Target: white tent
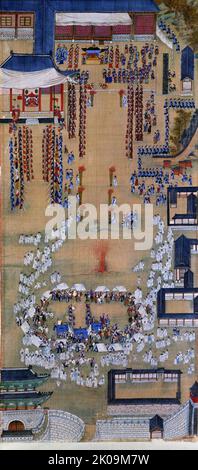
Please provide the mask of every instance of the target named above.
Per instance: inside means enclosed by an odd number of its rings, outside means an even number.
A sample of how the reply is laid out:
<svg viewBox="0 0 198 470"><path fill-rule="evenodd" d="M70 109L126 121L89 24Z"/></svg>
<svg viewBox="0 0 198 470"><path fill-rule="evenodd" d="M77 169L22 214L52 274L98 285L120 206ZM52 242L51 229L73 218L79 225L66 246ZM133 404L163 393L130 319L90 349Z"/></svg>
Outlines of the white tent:
<svg viewBox="0 0 198 470"><path fill-rule="evenodd" d="M84 292L86 291L86 287L82 284L74 284L71 289L74 290L76 290L78 292Z"/></svg>
<svg viewBox="0 0 198 470"><path fill-rule="evenodd" d="M118 352L123 351L123 346L119 343L114 343L116 344L111 344L108 349L110 351Z"/></svg>
<svg viewBox="0 0 198 470"><path fill-rule="evenodd" d="M111 291L106 287L104 286L98 286L95 290L95 292L103 293Z"/></svg>
<svg viewBox="0 0 198 470"><path fill-rule="evenodd" d="M103 343L97 343L95 347L95 350L100 353L107 352L107 348L105 344Z"/></svg>
<svg viewBox="0 0 198 470"><path fill-rule="evenodd" d="M56 26L79 25L99 25L103 26L126 25L131 25L132 21L128 13L78 13L60 13L56 14Z"/></svg>
<svg viewBox="0 0 198 470"><path fill-rule="evenodd" d="M69 71L64 74L59 72L51 56L42 54L28 54L12 53L3 63L0 68L0 88L5 89L30 89L50 87L65 83L68 81L72 81L73 72Z"/></svg>
<svg viewBox="0 0 198 470"><path fill-rule="evenodd" d="M0 68L0 88L15 89L15 88L22 89L28 88L29 89L33 89L38 87L42 88L46 88L71 81L75 81L70 78L61 74L54 68L33 72L21 72L13 70L6 69L4 68Z"/></svg>
<svg viewBox="0 0 198 470"><path fill-rule="evenodd" d="M69 288L69 286L65 283L60 283L62 284L58 284L53 290L53 291L60 290L68 290Z"/></svg>
<svg viewBox="0 0 198 470"><path fill-rule="evenodd" d="M117 292L115 291L122 293L128 292L127 291L127 289L123 286L116 286L113 290L113 292Z"/></svg>
<svg viewBox="0 0 198 470"><path fill-rule="evenodd" d="M44 293L41 298L42 300L46 300L50 299L52 295L51 291L47 290L49 291L44 292Z"/></svg>

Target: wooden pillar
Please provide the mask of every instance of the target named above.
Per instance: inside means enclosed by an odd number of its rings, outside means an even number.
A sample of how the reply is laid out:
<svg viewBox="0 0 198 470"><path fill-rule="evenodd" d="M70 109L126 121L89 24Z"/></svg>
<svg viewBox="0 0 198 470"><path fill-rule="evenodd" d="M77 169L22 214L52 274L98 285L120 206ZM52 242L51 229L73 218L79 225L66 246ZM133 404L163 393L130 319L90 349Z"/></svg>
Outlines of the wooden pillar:
<svg viewBox="0 0 198 470"><path fill-rule="evenodd" d="M195 72L194 80L194 88L193 86L194 93L194 97L196 109L198 106L198 93L197 86L195 86L196 82L197 84L198 76L198 55L195 56L194 69L194 74Z"/></svg>
<svg viewBox="0 0 198 470"><path fill-rule="evenodd" d="M26 111L25 110L25 101L24 88L22 91L22 112Z"/></svg>
<svg viewBox="0 0 198 470"><path fill-rule="evenodd" d="M131 35L134 36L135 32L135 15L133 13L129 13L129 15L131 19Z"/></svg>
<svg viewBox="0 0 198 470"><path fill-rule="evenodd" d="M50 87L50 111L53 111L53 96L52 91L53 87Z"/></svg>
<svg viewBox="0 0 198 470"><path fill-rule="evenodd" d="M10 112L12 112L12 88L10 88Z"/></svg>
<svg viewBox="0 0 198 470"><path fill-rule="evenodd" d="M39 99L38 110L40 113L42 109L41 108L41 88L39 88Z"/></svg>
<svg viewBox="0 0 198 470"><path fill-rule="evenodd" d="M17 38L18 24L18 19L19 17L17 12L15 15L15 38Z"/></svg>
<svg viewBox="0 0 198 470"><path fill-rule="evenodd" d="M64 84L61 84L61 111L64 111Z"/></svg>

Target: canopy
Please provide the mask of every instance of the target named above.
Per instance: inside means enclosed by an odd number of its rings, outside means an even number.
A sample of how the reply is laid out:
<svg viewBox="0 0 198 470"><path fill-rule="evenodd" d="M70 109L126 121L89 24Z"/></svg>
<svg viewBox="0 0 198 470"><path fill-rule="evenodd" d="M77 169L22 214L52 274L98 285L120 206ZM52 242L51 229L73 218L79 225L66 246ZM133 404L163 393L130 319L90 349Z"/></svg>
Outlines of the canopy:
<svg viewBox="0 0 198 470"><path fill-rule="evenodd" d="M31 89L38 88L46 88L54 86L71 81L71 79L59 73L54 69L52 68L41 71L33 72L20 72L0 68L0 88L15 89L23 89L27 88Z"/></svg>
<svg viewBox="0 0 198 470"><path fill-rule="evenodd" d="M103 293L104 292L109 292L109 289L107 287L103 286L98 286L95 290L95 292Z"/></svg>
<svg viewBox="0 0 198 470"><path fill-rule="evenodd" d="M96 333L100 331L102 328L102 323L100 322L95 322L91 324L91 327L92 331L96 332Z"/></svg>
<svg viewBox="0 0 198 470"><path fill-rule="evenodd" d="M65 290L69 289L69 286L65 283L60 283L62 284L58 284L53 290L56 290L54 291L59 290Z"/></svg>
<svg viewBox="0 0 198 470"><path fill-rule="evenodd" d="M82 284L74 284L71 289L74 290L79 291L77 292L82 292L86 291L86 289L84 285Z"/></svg>
<svg viewBox="0 0 198 470"><path fill-rule="evenodd" d="M97 343L95 347L95 350L98 352L103 352L101 353L106 352L107 352L107 348L105 344L103 343Z"/></svg>
<svg viewBox="0 0 198 470"><path fill-rule="evenodd" d="M116 344L111 344L108 349L110 351L114 351L116 352L123 351L123 346L119 343L114 343Z"/></svg>
<svg viewBox="0 0 198 470"><path fill-rule="evenodd" d="M46 300L50 299L52 295L51 291L48 291L44 292L44 293L41 298L41 299L45 300L46 298Z"/></svg>
<svg viewBox="0 0 198 470"><path fill-rule="evenodd" d="M74 335L77 337L83 337L85 340L88 336L88 333L87 329L83 328L78 328L74 329Z"/></svg>
<svg viewBox="0 0 198 470"><path fill-rule="evenodd" d="M131 25L132 21L128 13L57 13L56 16L56 26L77 25L102 25L100 26L109 25Z"/></svg>
<svg viewBox="0 0 198 470"><path fill-rule="evenodd" d="M113 292L117 292L115 291L122 293L127 292L127 289L123 286L116 286L113 290Z"/></svg>
<svg viewBox="0 0 198 470"><path fill-rule="evenodd" d="M71 79L76 73L71 71L63 74L59 72L55 65L51 56L47 55L25 54L13 54L1 65L0 72L0 88L19 89L23 89L27 88L31 89L40 88L46 88L65 83L68 81L75 81Z"/></svg>

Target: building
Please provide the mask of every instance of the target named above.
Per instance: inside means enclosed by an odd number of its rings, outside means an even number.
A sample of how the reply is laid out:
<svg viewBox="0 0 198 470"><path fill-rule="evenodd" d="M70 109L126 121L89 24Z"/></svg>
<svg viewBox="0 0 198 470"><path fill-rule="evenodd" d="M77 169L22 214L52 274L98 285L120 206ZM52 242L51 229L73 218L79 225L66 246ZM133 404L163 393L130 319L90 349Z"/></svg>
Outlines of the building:
<svg viewBox="0 0 198 470"><path fill-rule="evenodd" d="M0 374L1 379L0 386L0 410L28 410L35 409L40 406L48 400L52 394L52 392L42 392L36 391L36 388L40 386L48 380L49 376L48 374L39 375L33 372L31 368L19 368L8 368L4 369L1 369Z"/></svg>
<svg viewBox="0 0 198 470"><path fill-rule="evenodd" d="M19 123L29 124L31 119L31 124L46 123L54 123L54 118L65 119L64 111L67 107L66 98L64 91L64 83L75 78L78 71L69 70L65 71L61 66L63 62L61 54L64 54L65 50L59 42L63 41L72 42L76 40L102 43L106 40L110 41L129 40L134 36L144 40L156 36L156 16L158 12L158 8L153 0L127 0L121 1L109 0L101 3L94 0L45 0L41 2L37 0L2 0L0 15L0 41L6 41L6 46L11 55L4 60L0 68L0 75L1 87L4 91L3 107L0 119L3 124L12 121L12 113L20 114ZM26 41L28 54L18 54L21 47L20 41Z"/></svg>
<svg viewBox="0 0 198 470"><path fill-rule="evenodd" d="M170 225L172 229L185 229L196 230L198 223L198 187L169 187L167 195L167 222L169 227Z"/></svg>
<svg viewBox="0 0 198 470"><path fill-rule="evenodd" d="M196 272L193 272L191 264L192 264L191 257L198 252L198 240L181 235L174 243L175 247L174 252L174 259L175 279L179 286L174 288L163 288L158 291L157 298L157 312L159 324L162 326L198 326L198 289L194 283ZM174 196L178 194L174 192L172 195L173 196L172 201L176 200ZM192 196L188 196L187 201L188 205L189 198ZM192 200L190 198L190 206Z"/></svg>
<svg viewBox="0 0 198 470"><path fill-rule="evenodd" d="M184 288L193 287L194 285L194 274L191 270L191 258L192 254L198 252L198 239L187 238L186 236L182 235L175 241L174 259L175 277L177 282L183 282Z"/></svg>
<svg viewBox="0 0 198 470"><path fill-rule="evenodd" d="M183 94L187 95L191 95L193 91L194 71L194 53L192 49L188 46L182 50L181 57L181 74L182 90Z"/></svg>
<svg viewBox="0 0 198 470"><path fill-rule="evenodd" d="M107 39L111 39L113 35L122 34L124 25L124 33L127 29L127 34L142 35L151 35L155 34L156 28L156 16L159 9L153 0L118 0L111 0L100 2L93 0L42 0L11 0L13 1L1 0L0 28L0 39L7 40L15 39L30 40L34 41L34 53L39 54L50 54L54 49L55 38L62 39L97 39L102 40ZM117 19L107 18L107 14L121 14L126 14L125 25L121 20ZM106 25L104 22L104 18L100 19L98 24L93 18L93 14L106 14ZM69 24L61 24L60 17L63 18L66 12L70 17ZM82 17L77 21L78 14L83 13L86 18L85 23L82 23ZM88 17L92 14L92 18ZM126 26L130 27L128 30Z"/></svg>
<svg viewBox="0 0 198 470"><path fill-rule="evenodd" d="M198 383L196 380L195 382L191 388L190 389L190 394L191 412L191 417L192 421L191 422L190 431L191 435L198 435Z"/></svg>
<svg viewBox="0 0 198 470"><path fill-rule="evenodd" d="M181 394L181 376L182 372L179 370L167 370L162 368L160 369L137 369L111 370L108 374L108 405L114 406L131 405L163 405L180 404ZM144 385L148 384L152 382L152 387L151 396L143 397L140 396L140 383L141 385L141 390L144 395ZM171 397L166 395L165 386L168 383L173 385L173 390L171 390ZM154 389L158 387L160 383L159 395L154 396ZM120 384L122 388L121 392L122 396L119 395L119 389ZM164 388L164 396L163 394L163 390ZM129 396L131 390L131 396Z"/></svg>
<svg viewBox="0 0 198 470"><path fill-rule="evenodd" d="M157 298L157 313L159 324L162 326L173 326L198 327L198 288L163 288L158 291Z"/></svg>
<svg viewBox="0 0 198 470"><path fill-rule="evenodd" d="M63 118L65 106L64 99L64 84L76 77L76 72L68 71L63 73L58 70L53 60L52 56L48 55L23 54L11 53L10 57L4 61L0 68L1 86L9 90L4 96L1 120L2 123L7 123L11 121L13 117L13 113L18 113L19 119L19 123L26 123L26 120L36 117L38 123L54 122L54 117L58 116Z"/></svg>
<svg viewBox="0 0 198 470"><path fill-rule="evenodd" d="M141 390L144 384L148 386L149 394L151 389L156 396L153 382L151 387L149 387L149 383L154 381L159 382L161 391L165 388L167 384L176 388L179 397L180 396L181 376L181 371L160 369L152 370L153 369L141 370L126 369L124 370L110 370L108 377L108 415L108 419L98 420L96 423L96 432L94 441L103 441L123 439L134 439L142 441L148 441L152 439L176 440L198 435L198 382L195 382L190 389L189 399L182 405L178 399L175 405L169 397L164 402L156 399L150 400L149 396L143 400L136 400L129 403L123 402L116 405L115 398L115 386L118 381L123 385L130 379L132 388L132 382L141 383Z"/></svg>
<svg viewBox="0 0 198 470"><path fill-rule="evenodd" d="M164 431L164 421L160 416L156 414L153 418L151 418L149 423L150 437L152 439L163 439Z"/></svg>

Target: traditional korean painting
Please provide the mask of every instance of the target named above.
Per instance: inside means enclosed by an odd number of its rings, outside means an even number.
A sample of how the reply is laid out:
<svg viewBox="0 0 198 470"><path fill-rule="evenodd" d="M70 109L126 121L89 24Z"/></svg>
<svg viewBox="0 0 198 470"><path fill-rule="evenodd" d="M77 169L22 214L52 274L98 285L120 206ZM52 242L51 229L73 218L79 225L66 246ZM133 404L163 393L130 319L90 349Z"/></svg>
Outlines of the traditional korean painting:
<svg viewBox="0 0 198 470"><path fill-rule="evenodd" d="M198 224L198 1L186 0L124 0L120 1L74 0L0 0L0 125L1 159L0 211L1 223L1 342L0 387L0 442L18 441L106 442L195 439L198 434L198 364L197 360L198 308Z"/></svg>

